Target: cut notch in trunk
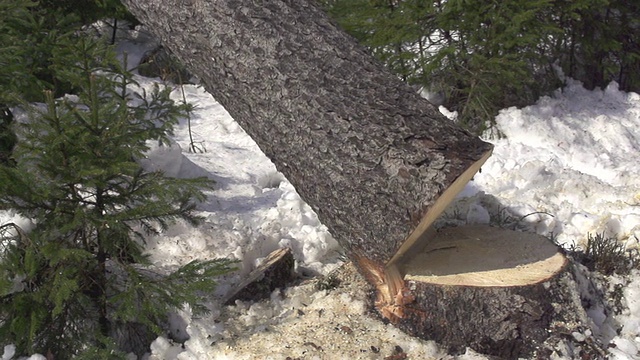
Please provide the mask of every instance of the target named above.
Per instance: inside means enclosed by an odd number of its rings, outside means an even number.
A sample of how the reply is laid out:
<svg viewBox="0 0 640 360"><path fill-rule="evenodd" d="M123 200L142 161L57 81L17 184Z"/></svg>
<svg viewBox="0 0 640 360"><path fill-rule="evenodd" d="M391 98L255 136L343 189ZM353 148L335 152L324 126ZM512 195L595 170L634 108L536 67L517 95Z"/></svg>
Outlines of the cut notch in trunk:
<svg viewBox="0 0 640 360"><path fill-rule="evenodd" d="M475 162L453 182L451 186L447 188L423 217L416 228L412 232L393 257L388 262L385 269L385 283L388 290L382 289L383 296L389 302L394 302L392 297L401 293L404 286L404 282L405 272L407 268L405 264L415 257L427 246L435 234L432 228L433 223L464 188L491 155L492 151L488 150L480 159Z"/></svg>

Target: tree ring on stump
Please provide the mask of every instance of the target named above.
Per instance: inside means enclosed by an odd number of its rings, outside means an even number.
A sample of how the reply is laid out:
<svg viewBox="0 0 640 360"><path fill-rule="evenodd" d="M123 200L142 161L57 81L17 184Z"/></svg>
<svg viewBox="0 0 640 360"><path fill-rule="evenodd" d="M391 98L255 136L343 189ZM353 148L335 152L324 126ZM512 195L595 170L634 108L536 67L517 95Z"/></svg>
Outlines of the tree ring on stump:
<svg viewBox="0 0 640 360"><path fill-rule="evenodd" d="M440 229L420 253L416 254L404 264L405 280L409 280L447 285L488 286L520 286L533 284L545 281L554 276L566 265L567 260L556 245L544 237L536 234L520 232L480 225Z"/></svg>

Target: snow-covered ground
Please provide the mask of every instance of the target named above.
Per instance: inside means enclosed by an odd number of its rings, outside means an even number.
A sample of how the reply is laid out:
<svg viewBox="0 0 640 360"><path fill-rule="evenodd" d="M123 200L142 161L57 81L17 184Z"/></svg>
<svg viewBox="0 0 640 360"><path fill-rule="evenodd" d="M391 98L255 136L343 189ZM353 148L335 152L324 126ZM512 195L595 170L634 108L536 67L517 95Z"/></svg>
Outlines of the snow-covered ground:
<svg viewBox="0 0 640 360"><path fill-rule="evenodd" d="M257 304L240 303L231 307L222 306L218 300L271 251L286 246L293 249L297 271L305 276L329 273L341 264L340 248L313 212L300 198L293 187L216 100L198 86L184 85L187 101L197 106L191 117L192 135L200 152L190 152L187 118L176 129L174 146L150 150L145 166L164 169L169 176L208 176L216 181L216 188L199 210L206 220L202 226L195 228L181 222L159 236L148 239L148 251L156 267L173 267L196 258L230 257L240 261L241 271L223 278L210 302L211 314L200 318L191 317L188 308L172 317L170 332L150 344L149 359L241 359L261 358L376 359L391 355L395 346L400 346L410 358L483 359L472 352L457 357L446 355L435 343L414 339L368 315L362 302L348 293L320 291L306 283L272 295L271 299ZM486 223L515 225L553 238L564 246L584 244L588 234L602 232L616 237L629 248L639 248L640 238L640 95L619 91L614 83L604 90L587 91L577 82L569 81L566 88L523 109L505 108L497 118L496 131L483 137L495 145L495 152L446 213L449 221L461 223ZM612 344L607 350L612 359L640 359L640 271L625 277L612 277L608 281L623 285L622 314L606 316L602 310L590 312L603 340ZM304 323L297 316L303 313L325 314ZM140 58L138 47L129 44L130 60ZM142 86L149 86L158 79L139 78ZM14 218L10 213L1 213L0 224ZM2 359L11 359L13 347L7 346ZM177 88L173 95L176 101L182 101L182 93Z"/></svg>

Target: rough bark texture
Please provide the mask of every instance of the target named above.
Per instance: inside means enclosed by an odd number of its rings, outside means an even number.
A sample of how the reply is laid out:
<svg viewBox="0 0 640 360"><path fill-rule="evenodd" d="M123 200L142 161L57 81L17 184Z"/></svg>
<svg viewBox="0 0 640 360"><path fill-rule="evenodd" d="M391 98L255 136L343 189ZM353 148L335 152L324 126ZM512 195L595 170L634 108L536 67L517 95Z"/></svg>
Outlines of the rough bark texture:
<svg viewBox="0 0 640 360"><path fill-rule="evenodd" d="M317 6L306 0L241 1L236 0L124 0L126 5L201 81L291 182L339 242L364 270L363 261L380 272L437 199L458 176L489 151L492 146L456 126L407 85L391 74L351 37L338 28Z"/></svg>
<svg viewBox="0 0 640 360"><path fill-rule="evenodd" d="M408 281L407 286L415 296L415 301L404 307L404 317L396 320L396 325L407 333L423 338L434 340L446 346L453 352L462 353L467 346L479 352L508 359L525 358L532 358L554 332L563 331L576 328L587 323L585 311L581 306L570 264L556 276L543 283L514 287L478 287L445 285Z"/></svg>

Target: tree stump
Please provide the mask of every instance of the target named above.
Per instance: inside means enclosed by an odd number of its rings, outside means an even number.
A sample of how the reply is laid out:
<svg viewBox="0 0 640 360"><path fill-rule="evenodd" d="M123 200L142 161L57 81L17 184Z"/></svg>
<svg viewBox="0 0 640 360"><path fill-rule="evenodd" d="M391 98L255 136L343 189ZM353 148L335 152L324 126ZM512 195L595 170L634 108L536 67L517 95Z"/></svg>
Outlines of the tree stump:
<svg viewBox="0 0 640 360"><path fill-rule="evenodd" d="M419 337L433 339L447 346L451 351L462 352L468 346L480 352L510 359L532 353L548 338L555 323L575 325L584 323L586 315L581 305L570 263L556 245L546 238L539 235L483 226L466 226L457 228L449 228L440 230L420 253L403 264L408 298L394 309L398 316L390 315L397 325L405 331Z"/></svg>
<svg viewBox="0 0 640 360"><path fill-rule="evenodd" d="M529 336L537 341L547 330L547 305L533 305L530 316L511 316L512 325L521 328L537 326L520 334L503 330L504 335L486 338L504 318L498 307L515 305L514 295L524 304L544 298L545 280L539 279L538 284L488 287L442 284L404 277L411 258L432 243L432 224L492 153L492 146L458 127L396 76L390 73L350 36L345 33L313 2L306 0L245 1L238 0L123 0L129 10L175 54L253 139L291 183L331 232L366 279L377 288L377 306L383 315L407 331L427 339L436 338L457 347L469 344L482 351L491 348L490 339L514 354ZM497 318L488 320L473 314L463 315L465 303L474 304L468 311L487 310L485 316ZM452 307L448 317L432 320L435 310L443 311L450 302ZM453 286L460 290L459 305L449 301ZM473 295L473 292L495 291L504 299L499 301L493 296ZM480 322L465 329L455 320ZM439 321L450 329L440 331ZM533 321L539 312L544 320ZM562 278L562 269L555 271Z"/></svg>

